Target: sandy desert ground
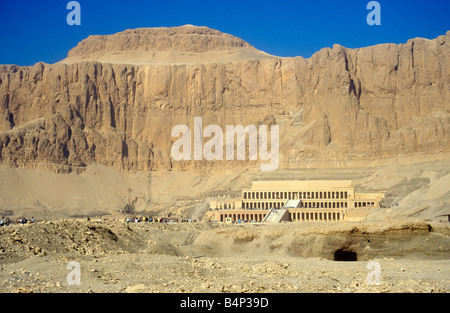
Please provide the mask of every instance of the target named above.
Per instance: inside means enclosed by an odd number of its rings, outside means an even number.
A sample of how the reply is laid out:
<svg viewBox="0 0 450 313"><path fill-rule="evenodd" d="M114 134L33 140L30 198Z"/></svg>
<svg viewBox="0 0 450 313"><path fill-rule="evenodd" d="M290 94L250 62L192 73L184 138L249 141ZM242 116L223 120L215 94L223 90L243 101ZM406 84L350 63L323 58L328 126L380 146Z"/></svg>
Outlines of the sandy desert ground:
<svg viewBox="0 0 450 313"><path fill-rule="evenodd" d="M405 220L394 223L290 223L274 225L262 224L231 225L212 223L126 223L121 220L92 221L63 219L55 221L44 221L33 224L13 225L0 228L0 292L5 293L29 292L38 293L126 293L130 292L157 293L161 292L180 293L301 293L306 292L371 293L388 292L441 293L450 291L450 229L448 223L429 223L418 220ZM344 248L357 254L357 261L335 261L333 255L336 249ZM379 281L375 275L376 267L369 267L370 261L376 261L379 266ZM71 262L78 262L81 276L76 276L76 269Z"/></svg>

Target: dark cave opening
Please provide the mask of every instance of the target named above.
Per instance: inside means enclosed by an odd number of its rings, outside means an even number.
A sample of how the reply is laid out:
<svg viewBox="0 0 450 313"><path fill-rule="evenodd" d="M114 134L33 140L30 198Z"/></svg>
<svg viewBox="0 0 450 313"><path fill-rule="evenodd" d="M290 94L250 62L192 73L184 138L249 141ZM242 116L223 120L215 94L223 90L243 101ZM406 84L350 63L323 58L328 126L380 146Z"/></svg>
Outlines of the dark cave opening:
<svg viewBox="0 0 450 313"><path fill-rule="evenodd" d="M8 120L10 123L12 129L15 125L14 118L14 117L13 113L10 113L9 116Z"/></svg>
<svg viewBox="0 0 450 313"><path fill-rule="evenodd" d="M351 250L343 249L339 249L334 252L334 261L357 261L357 253Z"/></svg>

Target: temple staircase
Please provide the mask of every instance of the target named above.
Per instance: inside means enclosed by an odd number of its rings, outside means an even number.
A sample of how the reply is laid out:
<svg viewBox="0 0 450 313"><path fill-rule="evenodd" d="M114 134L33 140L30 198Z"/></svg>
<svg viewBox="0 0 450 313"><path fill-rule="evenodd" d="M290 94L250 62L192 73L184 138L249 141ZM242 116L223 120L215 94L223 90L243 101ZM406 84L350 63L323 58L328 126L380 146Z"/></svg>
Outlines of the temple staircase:
<svg viewBox="0 0 450 313"><path fill-rule="evenodd" d="M290 221L289 208L297 208L301 205L301 200L297 199L290 199L286 201L286 202L283 206L283 207L279 209L275 208L271 209L270 211L263 220L262 222L277 223L284 221Z"/></svg>
<svg viewBox="0 0 450 313"><path fill-rule="evenodd" d="M262 222L274 223L278 223L282 221L283 220L288 220L285 218L289 217L288 212L288 208L284 207L280 209L274 208L270 210L270 211L263 220Z"/></svg>

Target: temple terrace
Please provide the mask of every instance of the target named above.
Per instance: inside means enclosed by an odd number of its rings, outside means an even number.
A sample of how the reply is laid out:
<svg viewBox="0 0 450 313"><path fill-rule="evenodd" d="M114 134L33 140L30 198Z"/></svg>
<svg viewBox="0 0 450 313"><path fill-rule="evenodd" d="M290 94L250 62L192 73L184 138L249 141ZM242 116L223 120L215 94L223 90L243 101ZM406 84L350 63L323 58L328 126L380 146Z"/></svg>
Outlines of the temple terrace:
<svg viewBox="0 0 450 313"><path fill-rule="evenodd" d="M254 181L250 189L244 189L239 198L230 198L210 201L210 210L207 215L210 220L220 222L277 222L290 221L294 222L341 221L362 221L372 209L377 208L384 195L383 193L365 192L356 192L350 180L305 180L303 181Z"/></svg>

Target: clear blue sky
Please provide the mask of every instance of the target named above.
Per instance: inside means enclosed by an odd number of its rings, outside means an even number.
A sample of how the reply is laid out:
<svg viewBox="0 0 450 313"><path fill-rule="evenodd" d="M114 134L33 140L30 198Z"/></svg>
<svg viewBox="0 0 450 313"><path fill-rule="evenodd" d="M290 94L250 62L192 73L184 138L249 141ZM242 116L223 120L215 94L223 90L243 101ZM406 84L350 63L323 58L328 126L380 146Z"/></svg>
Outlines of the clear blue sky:
<svg viewBox="0 0 450 313"><path fill-rule="evenodd" d="M53 64L66 57L69 50L80 41L92 34L106 35L133 28L144 27L177 26L188 24L207 26L240 37L259 49L271 54L281 56L302 56L307 58L320 49L337 43L349 48L363 47L381 43L403 43L414 37L434 38L450 30L450 0L379 0L381 7L381 26L368 26L366 18L370 11L365 8L370 0L338 0L302 1L230 0L226 1L212 0L208 1L198 0L141 0L111 1L79 0L81 7L81 26L69 26L66 21L67 14L71 11L65 8L69 0L0 0L0 64L32 65L40 61Z"/></svg>

